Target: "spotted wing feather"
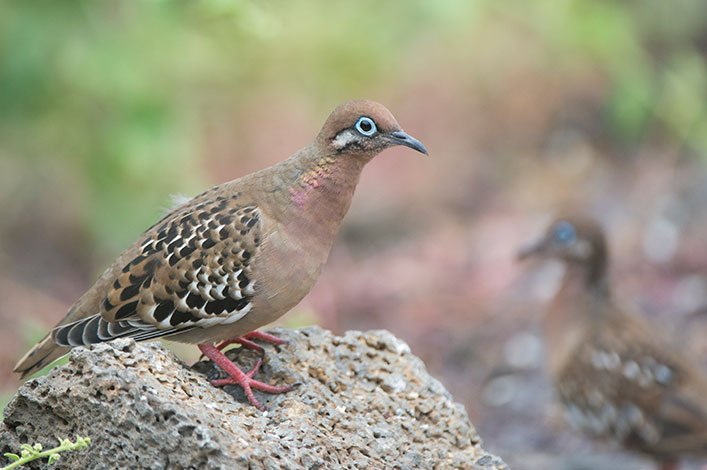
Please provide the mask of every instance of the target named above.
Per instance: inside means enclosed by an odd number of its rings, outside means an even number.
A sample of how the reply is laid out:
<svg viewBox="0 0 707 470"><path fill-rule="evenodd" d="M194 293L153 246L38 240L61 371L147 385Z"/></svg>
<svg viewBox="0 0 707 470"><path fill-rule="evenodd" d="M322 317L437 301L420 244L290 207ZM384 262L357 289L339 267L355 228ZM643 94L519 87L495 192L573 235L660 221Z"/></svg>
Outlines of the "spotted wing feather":
<svg viewBox="0 0 707 470"><path fill-rule="evenodd" d="M53 330L54 341L61 346L74 346L98 343L121 337L131 337L139 341L183 332L188 329L201 328L237 321L250 311L254 285L251 274L251 261L258 251L261 241L261 211L254 205L240 204L237 195L233 197L222 196L201 202L195 200L170 214L145 233L136 255L117 272L96 314Z"/></svg>
<svg viewBox="0 0 707 470"><path fill-rule="evenodd" d="M566 409L569 420L578 427L598 436L609 436L629 447L661 457L707 449L707 409L703 405L703 395L707 388L696 372L691 369L665 345L633 318L622 317L605 327L600 335L592 337L580 346L573 360L557 378L557 392Z"/></svg>

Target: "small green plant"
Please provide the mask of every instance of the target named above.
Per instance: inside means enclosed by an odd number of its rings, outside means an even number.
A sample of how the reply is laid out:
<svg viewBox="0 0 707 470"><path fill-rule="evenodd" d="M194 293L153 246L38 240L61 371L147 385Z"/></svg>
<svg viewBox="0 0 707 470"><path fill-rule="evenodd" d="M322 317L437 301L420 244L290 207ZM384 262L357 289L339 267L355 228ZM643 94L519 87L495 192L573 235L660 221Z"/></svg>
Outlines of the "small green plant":
<svg viewBox="0 0 707 470"><path fill-rule="evenodd" d="M64 439L60 440L60 445L54 448L43 451L42 445L38 443L33 445L27 444L21 444L20 454L9 453L5 453L4 456L13 462L8 465L0 469L1 470L8 470L17 468L32 461L44 458L48 458L48 464L51 465L60 459L62 452L81 450L88 447L90 443L90 438L77 436L75 443L68 439Z"/></svg>

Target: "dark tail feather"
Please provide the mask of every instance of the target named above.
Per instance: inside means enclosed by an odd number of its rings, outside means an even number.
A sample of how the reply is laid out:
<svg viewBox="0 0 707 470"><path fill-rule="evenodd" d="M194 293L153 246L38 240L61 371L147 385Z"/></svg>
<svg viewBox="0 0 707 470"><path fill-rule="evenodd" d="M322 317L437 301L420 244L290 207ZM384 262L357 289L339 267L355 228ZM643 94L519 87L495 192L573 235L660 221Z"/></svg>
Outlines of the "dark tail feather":
<svg viewBox="0 0 707 470"><path fill-rule="evenodd" d="M32 348L15 366L14 372L19 373L24 378L39 370L65 354L73 347L90 345L104 342L121 337L131 337L138 341L143 341L184 332L195 327L191 326L177 330L171 329L160 330L138 319L124 320L111 323L107 322L99 315L95 315L57 327L39 343Z"/></svg>
<svg viewBox="0 0 707 470"><path fill-rule="evenodd" d="M47 335L43 340L36 345L24 356L19 360L13 371L20 374L22 379L38 371L55 360L59 358L68 352L70 348L62 347L55 344L50 335Z"/></svg>

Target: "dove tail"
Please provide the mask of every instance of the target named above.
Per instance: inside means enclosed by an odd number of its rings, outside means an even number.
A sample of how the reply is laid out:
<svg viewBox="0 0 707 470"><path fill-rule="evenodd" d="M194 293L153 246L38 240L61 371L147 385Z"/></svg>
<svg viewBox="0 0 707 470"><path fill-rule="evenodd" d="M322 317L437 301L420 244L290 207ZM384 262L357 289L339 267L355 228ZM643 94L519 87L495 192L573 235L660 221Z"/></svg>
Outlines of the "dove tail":
<svg viewBox="0 0 707 470"><path fill-rule="evenodd" d="M65 354L71 349L66 347L61 347L55 344L50 334L49 334L20 359L14 368L14 372L21 374L21 378L23 379L44 367Z"/></svg>

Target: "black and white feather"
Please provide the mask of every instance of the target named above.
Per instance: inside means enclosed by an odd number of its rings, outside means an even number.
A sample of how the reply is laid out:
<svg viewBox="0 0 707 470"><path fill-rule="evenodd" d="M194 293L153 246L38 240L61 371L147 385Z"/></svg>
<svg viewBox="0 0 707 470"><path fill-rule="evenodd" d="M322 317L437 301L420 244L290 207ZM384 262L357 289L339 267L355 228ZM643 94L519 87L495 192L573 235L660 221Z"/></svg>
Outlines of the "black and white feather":
<svg viewBox="0 0 707 470"><path fill-rule="evenodd" d="M261 214L257 206L239 204L239 195L221 196L200 202L198 197L171 213L146 232L134 257L117 272L95 315L58 327L51 333L57 345L70 347L99 343L121 337L143 340L172 335L196 328L204 328L236 322L248 314L252 307L252 298L255 293L250 264L261 244Z"/></svg>

